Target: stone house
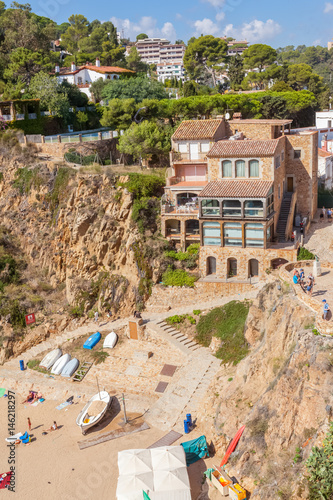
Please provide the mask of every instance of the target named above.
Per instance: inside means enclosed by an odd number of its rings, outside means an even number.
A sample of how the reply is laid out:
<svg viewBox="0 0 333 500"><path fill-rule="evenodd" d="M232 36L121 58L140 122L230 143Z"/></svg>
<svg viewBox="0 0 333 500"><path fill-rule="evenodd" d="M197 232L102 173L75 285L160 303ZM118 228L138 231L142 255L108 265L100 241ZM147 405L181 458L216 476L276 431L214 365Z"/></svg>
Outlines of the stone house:
<svg viewBox="0 0 333 500"><path fill-rule="evenodd" d="M318 134L315 130L294 134L291 128L291 120L236 120L226 121L222 118L214 120L184 121L172 136L171 166L162 203L162 234L184 250L192 241L200 242L199 268L201 276L206 279L217 279L246 281L254 276L262 276L266 269L296 259L297 251L294 244L289 241L294 227L294 218L297 213L312 220L317 208Z"/></svg>

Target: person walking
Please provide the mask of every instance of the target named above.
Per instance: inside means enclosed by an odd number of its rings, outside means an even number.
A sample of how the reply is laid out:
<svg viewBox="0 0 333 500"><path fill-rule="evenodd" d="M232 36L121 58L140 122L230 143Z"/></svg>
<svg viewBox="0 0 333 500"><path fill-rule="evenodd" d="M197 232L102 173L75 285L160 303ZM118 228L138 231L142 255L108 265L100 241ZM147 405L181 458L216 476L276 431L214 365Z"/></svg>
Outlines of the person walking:
<svg viewBox="0 0 333 500"><path fill-rule="evenodd" d="M324 206L323 205L322 212L323 220L325 220L326 214L326 210Z"/></svg>
<svg viewBox="0 0 333 500"><path fill-rule="evenodd" d="M99 314L97 310L94 315L94 319L95 323L97 323L99 318Z"/></svg>
<svg viewBox="0 0 333 500"><path fill-rule="evenodd" d="M29 417L27 418L28 424L28 429L30 433L31 430L31 421Z"/></svg>
<svg viewBox="0 0 333 500"><path fill-rule="evenodd" d="M329 305L326 300L327 299L323 299L322 301L324 305L323 306L323 319L326 320L327 320L327 316L329 311L330 310Z"/></svg>
<svg viewBox="0 0 333 500"><path fill-rule="evenodd" d="M330 222L332 218L332 212L331 208L328 208L327 211L327 217Z"/></svg>

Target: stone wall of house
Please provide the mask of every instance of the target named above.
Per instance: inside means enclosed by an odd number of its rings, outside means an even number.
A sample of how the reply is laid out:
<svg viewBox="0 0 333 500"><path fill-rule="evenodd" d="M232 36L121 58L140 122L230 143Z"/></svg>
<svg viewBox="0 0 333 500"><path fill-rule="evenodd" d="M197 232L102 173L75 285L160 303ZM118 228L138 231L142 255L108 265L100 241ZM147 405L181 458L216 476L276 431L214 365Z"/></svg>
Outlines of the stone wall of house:
<svg viewBox="0 0 333 500"><path fill-rule="evenodd" d="M317 207L317 191L318 151L317 140L318 142L318 132L301 135L292 135L288 136L287 151L287 166L286 175L294 177L294 190L298 192L297 207L297 211L305 216L309 213L311 218L314 217ZM294 150L301 150L301 159L294 159Z"/></svg>
<svg viewBox="0 0 333 500"><path fill-rule="evenodd" d="M249 261L252 259L256 259L259 264L259 278L263 278L265 275L265 270L271 267L272 261L276 259L284 259L287 261L293 261L297 259L297 249L292 248L288 249L268 248L270 249L256 248L219 247L215 246L200 246L199 267L200 275L203 277L207 275L207 261L208 257L215 257L216 261L216 275L218 278L225 279L228 273L228 259L232 258L237 260L237 279L241 280L245 280L249 278Z"/></svg>
<svg viewBox="0 0 333 500"><path fill-rule="evenodd" d="M240 121L231 121L227 123L227 134L230 136L236 134L236 131L243 132L246 138L256 140L269 140L275 138L275 127L270 124L256 123L247 123Z"/></svg>
<svg viewBox="0 0 333 500"><path fill-rule="evenodd" d="M173 314L172 309L179 309L180 307L193 306L193 309L199 308L198 304L212 301L212 308L214 299L224 296L230 296L249 291L254 287L249 283L245 283L229 282L225 283L221 282L205 282L197 281L194 288L174 287L166 287L162 285L155 285L152 290L152 293L148 301L145 305L145 310L156 313L163 312L170 310L170 317Z"/></svg>
<svg viewBox="0 0 333 500"><path fill-rule="evenodd" d="M180 238L177 236L176 240L182 250L185 250L186 246L189 242L192 243L199 243L199 233L197 237L189 236L191 237L186 238L186 221L191 220L197 220L197 214L179 215L169 215L165 215L161 217L161 234L169 239L174 239L171 235L167 237L167 226L174 227L176 222L180 221Z"/></svg>

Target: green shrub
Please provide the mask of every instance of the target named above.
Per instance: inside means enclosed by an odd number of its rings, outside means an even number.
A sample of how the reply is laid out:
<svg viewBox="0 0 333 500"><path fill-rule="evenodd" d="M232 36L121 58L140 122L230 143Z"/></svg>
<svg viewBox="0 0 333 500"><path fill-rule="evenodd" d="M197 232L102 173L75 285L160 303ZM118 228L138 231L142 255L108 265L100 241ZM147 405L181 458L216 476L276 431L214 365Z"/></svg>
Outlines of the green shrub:
<svg viewBox="0 0 333 500"><path fill-rule="evenodd" d="M222 346L217 352L217 357L221 359L223 363L231 363L236 364L244 358L248 352L248 345L244 336L244 329L250 305L247 301L242 302L232 301L223 306L212 310L206 316L201 316L196 328L197 332L196 339L199 343L207 347L209 346L213 336L222 339Z"/></svg>
<svg viewBox="0 0 333 500"><path fill-rule="evenodd" d="M132 193L135 200L143 198L152 197L160 197L163 193L163 188L165 184L165 180L162 178L155 175L145 175L137 173L129 173L129 181L117 184L120 186L125 187L128 191Z"/></svg>
<svg viewBox="0 0 333 500"><path fill-rule="evenodd" d="M181 286L194 287L194 283L198 278L194 276L190 276L185 270L179 269L174 270L169 266L167 270L162 276L162 280L164 285L169 286Z"/></svg>
<svg viewBox="0 0 333 500"><path fill-rule="evenodd" d="M330 427L324 439L321 447L313 447L310 456L306 462L306 466L308 474L308 478L310 489L310 498L313 500L321 499L330 500L333 496L333 448L333 422L331 422Z"/></svg>
<svg viewBox="0 0 333 500"><path fill-rule="evenodd" d="M316 256L304 247L300 247L299 250L297 258L298 261L305 260L314 260Z"/></svg>
<svg viewBox="0 0 333 500"><path fill-rule="evenodd" d="M4 178L2 171L1 173L0 171L0 182L2 182Z"/></svg>
<svg viewBox="0 0 333 500"><path fill-rule="evenodd" d="M68 185L70 179L73 175L77 175L74 169L67 167L60 167L57 172L54 183L52 191L47 195L46 199L50 204L50 208L52 212L57 208L60 202L66 195L66 189Z"/></svg>
<svg viewBox="0 0 333 500"><path fill-rule="evenodd" d="M200 310L193 310L193 314L196 315L200 315L202 311Z"/></svg>
<svg viewBox="0 0 333 500"><path fill-rule="evenodd" d="M105 362L106 358L110 356L109 355L106 351L94 351L96 352L92 352L91 354L94 360L95 364L100 364L104 362Z"/></svg>
<svg viewBox="0 0 333 500"><path fill-rule="evenodd" d="M186 317L186 314L182 315L175 315L170 317L165 320L169 325L175 324L179 324L185 321Z"/></svg>
<svg viewBox="0 0 333 500"><path fill-rule="evenodd" d="M45 368L38 366L40 365L40 361L35 359L33 360L29 360L27 363L27 367L30 369L32 369L41 373L47 374L49 373Z"/></svg>
<svg viewBox="0 0 333 500"><path fill-rule="evenodd" d="M43 180L39 173L38 166L33 169L29 169L29 167L23 167L25 168L20 168L16 171L15 175L15 179L13 182L13 187L19 190L20 195L29 194L31 187L36 187L34 188L39 189L43 182Z"/></svg>
<svg viewBox="0 0 333 500"><path fill-rule="evenodd" d="M72 306L69 310L69 314L72 316L77 317L82 317L84 313L84 303L79 304L81 305L76 305Z"/></svg>
<svg viewBox="0 0 333 500"><path fill-rule="evenodd" d="M133 205L131 219L136 223L140 233L144 233L147 228L155 232L157 228L157 217L160 211L160 203L158 199L153 197L146 197L139 199L135 199Z"/></svg>

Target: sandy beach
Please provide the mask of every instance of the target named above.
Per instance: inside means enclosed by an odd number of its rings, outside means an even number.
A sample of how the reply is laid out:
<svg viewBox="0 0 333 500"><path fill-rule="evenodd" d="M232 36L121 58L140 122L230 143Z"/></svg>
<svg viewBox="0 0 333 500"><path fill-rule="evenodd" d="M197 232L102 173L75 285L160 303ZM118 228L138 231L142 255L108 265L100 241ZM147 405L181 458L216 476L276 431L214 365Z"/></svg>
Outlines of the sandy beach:
<svg viewBox="0 0 333 500"><path fill-rule="evenodd" d="M83 407L83 403L76 403L61 410L55 408L63 401L46 400L35 407L21 403L25 395L16 394L15 433L28 431L27 420L29 416L32 426L31 434L34 438L29 446L21 444L15 448L15 490L14 497L20 500L81 500L97 498L104 500L115 500L118 474L117 457L118 451L133 448L146 448L164 435L165 431L153 428L115 439L81 450L79 449L78 442L89 438L103 431L112 429L112 422L100 432L100 429L83 436L75 421L78 414ZM8 435L8 398L1 397L0 402L0 416L1 420L0 439L1 450L0 457L0 473L9 472L8 458L10 451L5 440ZM206 467L205 462L201 460L189 468L190 479L193 500L200 494L202 474ZM49 428L55 419L60 429L42 436L43 430ZM179 440L183 441L195 438L200 434L199 430ZM13 493L7 490L1 490L1 495L5 498L13 498ZM118 421L124 415L120 412L117 417Z"/></svg>
<svg viewBox="0 0 333 500"><path fill-rule="evenodd" d="M57 411L56 407L61 401L46 400L35 407L20 403L24 398L20 395L16 395L16 421L15 432L24 432L28 430L27 417L31 419L33 441L27 446L20 444L15 448L15 483L15 498L21 499L50 500L56 499L73 500L98 498L103 499L115 499L116 486L118 477L117 456L118 451L131 448L145 448L161 437L164 433L156 429L150 429L135 434L135 441L130 435L80 450L77 443L84 438L75 422L76 417L83 406L82 402ZM9 449L5 440L8 435L8 399L3 397L0 400L0 416L1 420L0 439L1 448L0 469L1 473L9 471L8 463ZM42 436L43 430L49 428L52 424L54 419L57 423L60 429ZM4 498L12 497L13 493L2 489L1 494Z"/></svg>

